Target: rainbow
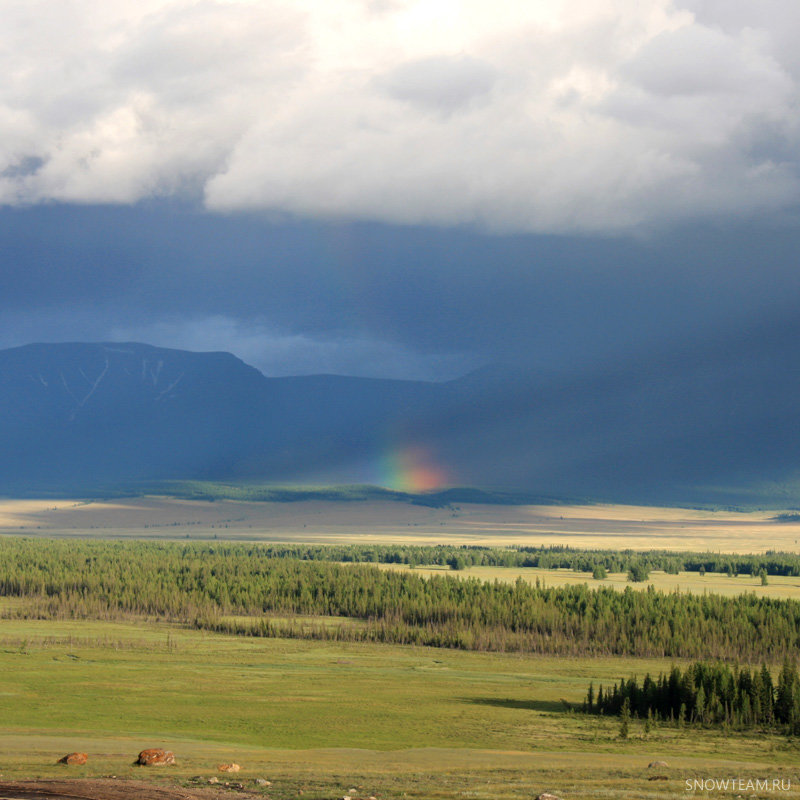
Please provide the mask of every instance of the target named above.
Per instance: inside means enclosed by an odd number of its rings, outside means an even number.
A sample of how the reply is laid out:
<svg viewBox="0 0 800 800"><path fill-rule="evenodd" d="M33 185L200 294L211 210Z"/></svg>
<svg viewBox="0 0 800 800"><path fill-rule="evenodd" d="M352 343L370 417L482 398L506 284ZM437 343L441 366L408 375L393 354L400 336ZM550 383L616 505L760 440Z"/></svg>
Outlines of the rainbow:
<svg viewBox="0 0 800 800"><path fill-rule="evenodd" d="M436 464L434 455L430 449L420 445L412 445L390 451L381 458L379 483L387 488L409 492L423 492L437 489L450 484L450 477L444 469Z"/></svg>

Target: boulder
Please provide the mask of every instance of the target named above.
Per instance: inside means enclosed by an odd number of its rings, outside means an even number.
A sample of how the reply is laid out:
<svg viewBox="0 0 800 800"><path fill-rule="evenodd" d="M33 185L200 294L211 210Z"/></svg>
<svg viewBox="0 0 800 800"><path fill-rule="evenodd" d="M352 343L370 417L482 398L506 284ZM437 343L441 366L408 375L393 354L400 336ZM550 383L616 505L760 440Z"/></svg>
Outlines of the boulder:
<svg viewBox="0 0 800 800"><path fill-rule="evenodd" d="M535 800L561 800L559 797L550 793L541 793Z"/></svg>
<svg viewBox="0 0 800 800"><path fill-rule="evenodd" d="M653 768L664 768L670 766L664 761L653 761L648 764L648 768L652 769Z"/></svg>
<svg viewBox="0 0 800 800"><path fill-rule="evenodd" d="M236 772L240 771L240 765L236 763L229 763L227 764L223 764L219 765L217 769L221 772Z"/></svg>
<svg viewBox="0 0 800 800"><path fill-rule="evenodd" d="M174 755L171 751L167 751L160 748L151 748L143 750L139 753L136 764L146 766L158 766L175 764L175 759Z"/></svg>
<svg viewBox="0 0 800 800"><path fill-rule="evenodd" d="M79 752L72 752L59 759L58 763L61 763L69 765L83 765L87 763L88 758L88 754Z"/></svg>

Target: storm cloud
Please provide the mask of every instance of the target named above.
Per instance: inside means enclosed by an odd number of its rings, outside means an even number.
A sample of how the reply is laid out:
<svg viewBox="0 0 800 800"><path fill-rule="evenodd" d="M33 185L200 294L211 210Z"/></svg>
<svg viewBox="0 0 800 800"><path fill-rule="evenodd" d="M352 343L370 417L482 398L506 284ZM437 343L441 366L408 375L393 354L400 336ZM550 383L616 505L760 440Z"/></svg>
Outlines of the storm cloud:
<svg viewBox="0 0 800 800"><path fill-rule="evenodd" d="M782 350L793 345L785 333L800 300L800 272L796 269L797 233L791 226L747 225L728 227L691 226L643 239L525 235L500 236L466 230L364 223L269 222L256 215L218 215L158 203L152 206L37 206L0 212L0 348L36 341L138 341L193 350L229 350L270 375L329 373L444 380L496 361L520 361L547 373L580 374L651 354L683 353L697 342L730 342L734 350L747 332L775 325L782 333L764 341L765 357L779 364Z"/></svg>

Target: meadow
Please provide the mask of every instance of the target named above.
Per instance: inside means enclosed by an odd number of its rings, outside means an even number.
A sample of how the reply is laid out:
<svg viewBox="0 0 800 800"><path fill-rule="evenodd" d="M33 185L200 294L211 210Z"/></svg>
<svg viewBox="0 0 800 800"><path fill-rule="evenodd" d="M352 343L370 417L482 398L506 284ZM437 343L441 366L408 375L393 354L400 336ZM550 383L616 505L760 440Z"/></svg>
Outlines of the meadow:
<svg viewBox="0 0 800 800"><path fill-rule="evenodd" d="M177 766L150 778L188 783L193 776L213 776L217 764L233 760L243 765L237 779L250 785L258 776L273 783L261 792L274 799L342 797L351 788L381 798L522 798L548 790L568 798L685 796L685 779L734 776L791 780L793 789L781 796L798 797L800 750L796 741L768 733L750 734L661 725L645 733L643 723L634 721L628 741L618 739L619 720L570 713L563 702L580 704L588 682L609 684L622 677L670 667L664 659L538 657L371 644L234 637L152 622L105 622L86 620L3 620L0 635L0 773L4 779L72 775L142 777L142 769L130 765L140 748L159 745L176 751ZM78 749L92 754L87 767L67 768L53 763L66 752ZM666 781L651 783L649 761L667 760Z"/></svg>
<svg viewBox="0 0 800 800"><path fill-rule="evenodd" d="M53 499L0 499L0 534L35 536L171 539L316 543L321 544L386 544L516 546L557 545L584 548L695 550L731 553L778 551L800 552L800 521L775 522L781 510L738 510L666 508L603 504L581 504L517 505L465 503L434 507L393 500L368 499L356 502L322 499L281 502L240 499L203 499L154 495L139 497L100 499L59 498Z"/></svg>
<svg viewBox="0 0 800 800"><path fill-rule="evenodd" d="M709 593L732 597L743 594L753 594L759 597L786 598L800 599L800 577L790 576L770 575L765 586L757 576L743 574L732 576L717 572L680 571L677 575L656 570L650 571L648 580L641 582L631 582L625 572L610 573L604 580L593 580L591 574L581 571L566 569L545 569L530 567L503 567L469 566L462 570L454 571L448 566L419 565L412 568L415 573L432 576L450 575L462 578L474 578L484 581L514 583L518 578L535 585L536 581L551 587L586 585L594 589L608 587L623 591L627 588L645 591L649 585L661 592L674 592ZM379 568L403 572L413 570L408 564L381 563Z"/></svg>

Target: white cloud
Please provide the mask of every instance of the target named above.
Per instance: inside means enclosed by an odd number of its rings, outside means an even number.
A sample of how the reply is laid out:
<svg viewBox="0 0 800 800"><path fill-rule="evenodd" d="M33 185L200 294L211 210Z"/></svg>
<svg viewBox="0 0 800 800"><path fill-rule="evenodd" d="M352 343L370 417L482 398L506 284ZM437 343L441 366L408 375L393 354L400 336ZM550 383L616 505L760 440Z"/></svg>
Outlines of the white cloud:
<svg viewBox="0 0 800 800"><path fill-rule="evenodd" d="M615 232L706 216L743 216L794 209L800 195L798 102L800 13L793 0L767 0L759 4L714 0L545 0L490 3L485 0L209 0L78 0L65 4L36 0L0 0L4 24L0 36L0 202L133 202L147 196L199 191L211 210L248 209L438 225L475 224L497 230Z"/></svg>
<svg viewBox="0 0 800 800"><path fill-rule="evenodd" d="M467 106L486 95L491 89L495 78L493 68L484 62L463 56L450 57L437 57L405 62L377 80L376 85L392 97L417 105L421 108L446 113L454 112Z"/></svg>

